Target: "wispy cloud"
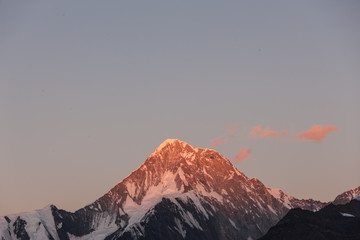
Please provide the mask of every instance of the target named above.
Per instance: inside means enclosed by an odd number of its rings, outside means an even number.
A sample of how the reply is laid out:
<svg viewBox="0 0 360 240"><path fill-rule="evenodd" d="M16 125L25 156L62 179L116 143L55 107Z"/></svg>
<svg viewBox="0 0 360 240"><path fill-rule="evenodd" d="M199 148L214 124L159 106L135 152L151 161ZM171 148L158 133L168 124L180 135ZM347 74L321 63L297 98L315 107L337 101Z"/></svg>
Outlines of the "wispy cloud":
<svg viewBox="0 0 360 240"><path fill-rule="evenodd" d="M251 137L257 137L261 135L262 127L263 126L260 125L253 127L248 136Z"/></svg>
<svg viewBox="0 0 360 240"><path fill-rule="evenodd" d="M265 127L263 130L261 125L259 125L254 127L253 127L248 135L249 137L256 138L273 138L286 137L287 133L288 132L284 131L279 132L275 130L271 130L269 127Z"/></svg>
<svg viewBox="0 0 360 240"><path fill-rule="evenodd" d="M237 154L233 159L232 161L234 162L238 162L242 161L250 156L251 151L249 149L241 148L240 148L237 153Z"/></svg>
<svg viewBox="0 0 360 240"><path fill-rule="evenodd" d="M322 125L314 125L313 127L306 131L298 133L297 136L298 139L309 141L317 141L319 142L326 138L329 132L338 130L338 127L331 125L329 125L322 127Z"/></svg>
<svg viewBox="0 0 360 240"><path fill-rule="evenodd" d="M231 125L230 125L226 127L228 135L230 136L228 137L234 137L236 133L239 129L238 127Z"/></svg>
<svg viewBox="0 0 360 240"><path fill-rule="evenodd" d="M225 143L226 143L227 140L225 135L222 135L212 140L211 141L211 145L214 147L216 147Z"/></svg>
<svg viewBox="0 0 360 240"><path fill-rule="evenodd" d="M233 139L236 135L237 130L238 132L238 127L230 125L226 127L226 134L223 134L216 138L211 140L210 142L213 148L218 146L226 143Z"/></svg>

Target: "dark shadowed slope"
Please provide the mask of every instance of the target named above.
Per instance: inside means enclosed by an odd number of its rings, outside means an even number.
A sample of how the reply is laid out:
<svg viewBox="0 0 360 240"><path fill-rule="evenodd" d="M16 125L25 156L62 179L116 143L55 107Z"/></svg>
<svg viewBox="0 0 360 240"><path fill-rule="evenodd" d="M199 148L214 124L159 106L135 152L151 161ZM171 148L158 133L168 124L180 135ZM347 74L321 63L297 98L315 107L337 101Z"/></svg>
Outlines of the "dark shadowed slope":
<svg viewBox="0 0 360 240"><path fill-rule="evenodd" d="M272 227L266 235L259 239L264 240L270 240L275 239L279 240L284 239L303 240L307 239L322 240L360 240L360 197L359 200L352 200L351 202L344 205L337 205L331 204L316 212L299 209L299 208L290 210L288 213L276 226Z"/></svg>

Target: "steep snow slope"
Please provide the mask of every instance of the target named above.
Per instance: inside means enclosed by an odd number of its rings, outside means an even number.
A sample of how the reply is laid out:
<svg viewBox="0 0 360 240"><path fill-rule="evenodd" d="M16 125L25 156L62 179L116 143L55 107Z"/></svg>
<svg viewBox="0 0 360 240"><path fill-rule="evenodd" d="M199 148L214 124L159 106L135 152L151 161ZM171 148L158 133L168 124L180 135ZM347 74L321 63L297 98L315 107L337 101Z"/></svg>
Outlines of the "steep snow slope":
<svg viewBox="0 0 360 240"><path fill-rule="evenodd" d="M59 240L54 222L54 220L50 206L49 206L42 209L31 212L22 213L18 214L10 215L0 218L0 237L3 239L50 239Z"/></svg>

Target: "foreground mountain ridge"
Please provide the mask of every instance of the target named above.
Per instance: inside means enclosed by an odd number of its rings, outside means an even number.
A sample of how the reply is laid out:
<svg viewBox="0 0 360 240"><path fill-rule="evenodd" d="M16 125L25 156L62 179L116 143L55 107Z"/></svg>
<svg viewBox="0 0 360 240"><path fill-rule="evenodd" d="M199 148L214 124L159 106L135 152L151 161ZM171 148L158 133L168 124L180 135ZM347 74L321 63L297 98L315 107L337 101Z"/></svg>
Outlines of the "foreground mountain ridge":
<svg viewBox="0 0 360 240"><path fill-rule="evenodd" d="M300 209L301 208L292 209L273 227L269 230L267 234L260 238L260 240L280 240L284 239L301 240L303 239L312 240L356 240L360 239L360 196L358 196L349 202L344 204L338 204L336 205L332 203L328 205L316 212L309 211Z"/></svg>
<svg viewBox="0 0 360 240"><path fill-rule="evenodd" d="M184 142L174 139L168 139L155 150L141 166L117 184L108 192L93 203L72 213L51 206L31 213L7 216L0 219L0 238L7 239L109 239L256 239L266 233L270 227L274 225L292 208L300 208L313 211L318 210L328 204L319 201L298 199L287 194L279 189L267 188L257 178L250 179L234 167L228 159L212 149L195 148ZM29 215L33 214L31 220Z"/></svg>

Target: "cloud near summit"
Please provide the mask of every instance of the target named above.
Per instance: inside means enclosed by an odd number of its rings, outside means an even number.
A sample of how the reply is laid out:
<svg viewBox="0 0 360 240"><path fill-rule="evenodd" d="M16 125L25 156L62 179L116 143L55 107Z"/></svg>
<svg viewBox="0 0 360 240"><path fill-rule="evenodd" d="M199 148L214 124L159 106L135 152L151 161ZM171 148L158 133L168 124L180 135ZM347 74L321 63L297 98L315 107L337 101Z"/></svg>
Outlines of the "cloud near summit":
<svg viewBox="0 0 360 240"><path fill-rule="evenodd" d="M306 131L298 133L297 136L297 138L302 140L309 141L317 141L319 142L326 138L329 132L338 130L338 127L331 125L329 125L322 127L322 125L314 125L313 127Z"/></svg>
<svg viewBox="0 0 360 240"><path fill-rule="evenodd" d="M227 133L220 136L216 138L211 140L210 142L213 147L218 147L216 146L222 145L233 139L236 135L237 130L238 132L238 127L230 125L226 127Z"/></svg>
<svg viewBox="0 0 360 240"><path fill-rule="evenodd" d="M267 127L263 129L261 125L259 125L254 127L253 127L248 136L254 138L273 138L286 137L287 133L286 131L279 132L274 130L272 130L268 127Z"/></svg>
<svg viewBox="0 0 360 240"><path fill-rule="evenodd" d="M241 148L240 148L237 153L237 155L231 160L234 162L239 162L249 157L251 152L249 149Z"/></svg>
<svg viewBox="0 0 360 240"><path fill-rule="evenodd" d="M308 130L292 135L296 139L307 141L320 142L326 138L330 132L339 130L337 126L329 125L322 127L322 125L315 125ZM269 127L262 128L262 125L258 125L251 128L247 136L250 138L258 138L263 139L267 138L274 139L287 139L288 133L287 131L280 131L274 130ZM236 141L240 135L237 127L231 126L226 127L227 132L211 140L210 143L212 147L216 147L224 144Z"/></svg>
<svg viewBox="0 0 360 240"><path fill-rule="evenodd" d="M225 136L223 135L220 136L212 140L211 141L211 145L214 147L216 147L225 143L226 143L226 139L227 140Z"/></svg>

